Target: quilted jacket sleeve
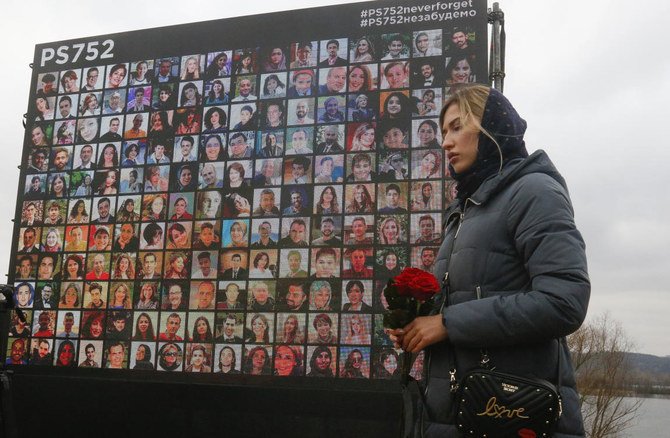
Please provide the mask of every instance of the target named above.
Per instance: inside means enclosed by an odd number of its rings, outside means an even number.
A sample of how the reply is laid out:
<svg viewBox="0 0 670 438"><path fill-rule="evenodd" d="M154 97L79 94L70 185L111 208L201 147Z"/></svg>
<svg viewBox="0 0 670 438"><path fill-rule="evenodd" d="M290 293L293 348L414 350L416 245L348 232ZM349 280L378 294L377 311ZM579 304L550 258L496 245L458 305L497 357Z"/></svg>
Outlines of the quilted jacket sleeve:
<svg viewBox="0 0 670 438"><path fill-rule="evenodd" d="M573 210L566 189L548 175L536 173L524 176L509 187L506 216L508 236L492 236L511 239L531 280L529 290L519 291L489 291L486 297L453 305L445 308L443 314L450 340L453 344L468 347L505 346L530 343L568 335L577 329L585 319L590 293L590 283L588 278L584 242L574 223Z"/></svg>

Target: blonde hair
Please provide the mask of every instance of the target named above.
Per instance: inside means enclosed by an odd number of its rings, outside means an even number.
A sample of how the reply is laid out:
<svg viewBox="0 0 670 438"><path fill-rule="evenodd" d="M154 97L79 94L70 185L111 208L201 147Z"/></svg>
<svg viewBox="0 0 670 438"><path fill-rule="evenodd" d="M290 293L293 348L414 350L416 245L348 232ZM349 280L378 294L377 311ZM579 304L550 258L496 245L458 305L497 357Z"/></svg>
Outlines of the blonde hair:
<svg viewBox="0 0 670 438"><path fill-rule="evenodd" d="M457 87L449 97L444 103L439 116L441 131L444 125L444 118L447 110L452 104L456 104L461 115L461 121L463 126L472 126L487 137L496 145L500 158L500 171L502 170L503 160L503 155L499 144L492 134L482 127L481 122L489 95L491 88L487 86L478 84Z"/></svg>

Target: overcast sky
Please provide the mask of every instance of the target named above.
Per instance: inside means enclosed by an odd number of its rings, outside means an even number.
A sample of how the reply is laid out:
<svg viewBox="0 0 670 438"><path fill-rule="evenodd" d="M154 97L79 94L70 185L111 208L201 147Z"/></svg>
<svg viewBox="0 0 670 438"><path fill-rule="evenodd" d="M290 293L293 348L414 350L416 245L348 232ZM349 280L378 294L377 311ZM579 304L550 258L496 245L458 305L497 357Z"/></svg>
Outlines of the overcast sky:
<svg viewBox="0 0 670 438"><path fill-rule="evenodd" d="M568 182L579 227L586 239L592 290L589 318L607 311L621 323L639 352L670 356L669 328L670 312L670 140L667 134L670 96L670 58L667 54L667 24L662 20L670 15L670 1L650 0L644 2L500 0L506 18L507 46L505 93L528 123L526 142L529 151L545 149ZM0 267L9 267L13 213L16 202L23 134L21 118L27 107L34 46L40 43L147 28L269 12L344 3L338 0L286 1L247 0L243 2L206 0L148 2L115 0L112 9L86 1L4 0L0 73L3 102L0 120L2 149L6 151L0 164L0 222Z"/></svg>

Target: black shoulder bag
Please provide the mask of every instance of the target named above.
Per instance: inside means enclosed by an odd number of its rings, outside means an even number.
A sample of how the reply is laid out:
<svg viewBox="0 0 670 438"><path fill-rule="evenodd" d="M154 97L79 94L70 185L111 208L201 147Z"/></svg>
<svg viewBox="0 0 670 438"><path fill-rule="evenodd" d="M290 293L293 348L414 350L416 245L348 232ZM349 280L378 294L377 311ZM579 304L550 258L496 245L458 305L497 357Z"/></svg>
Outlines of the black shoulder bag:
<svg viewBox="0 0 670 438"><path fill-rule="evenodd" d="M548 381L533 377L525 377L496 371L491 366L486 352L482 351L480 367L470 371L461 379L458 393L457 427L464 436L469 437L524 438L551 437L562 412L561 400L557 387ZM560 375L561 347L559 342L559 355L558 384L560 387Z"/></svg>

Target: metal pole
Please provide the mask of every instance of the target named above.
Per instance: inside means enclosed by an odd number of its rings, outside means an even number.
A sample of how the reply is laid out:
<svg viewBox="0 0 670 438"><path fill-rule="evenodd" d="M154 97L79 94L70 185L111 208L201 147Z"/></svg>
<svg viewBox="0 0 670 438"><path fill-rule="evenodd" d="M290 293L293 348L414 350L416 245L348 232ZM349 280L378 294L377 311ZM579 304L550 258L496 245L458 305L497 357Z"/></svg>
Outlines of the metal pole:
<svg viewBox="0 0 670 438"><path fill-rule="evenodd" d="M492 9L488 10L488 22L492 24L492 36L490 52L489 77L490 83L492 87L501 92L503 91L505 74L504 69L505 42L504 19L504 12L499 7L499 3L495 2Z"/></svg>

